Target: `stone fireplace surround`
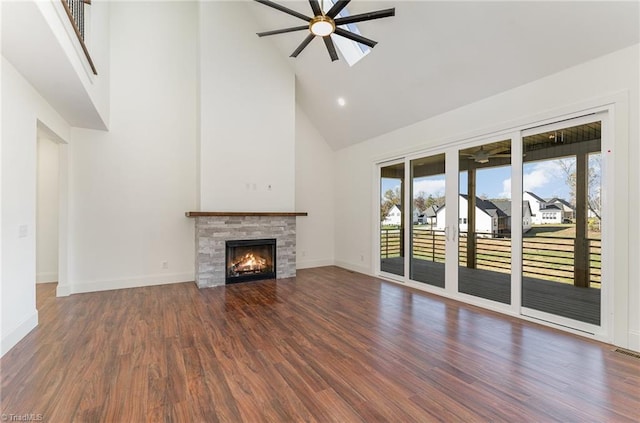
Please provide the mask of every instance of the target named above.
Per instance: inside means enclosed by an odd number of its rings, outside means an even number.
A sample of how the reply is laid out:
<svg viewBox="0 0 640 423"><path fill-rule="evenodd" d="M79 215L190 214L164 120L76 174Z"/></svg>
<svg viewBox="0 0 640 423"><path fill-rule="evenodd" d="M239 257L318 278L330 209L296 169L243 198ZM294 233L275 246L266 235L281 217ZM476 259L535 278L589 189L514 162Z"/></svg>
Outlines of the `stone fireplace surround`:
<svg viewBox="0 0 640 423"><path fill-rule="evenodd" d="M292 277L296 276L296 216L307 216L302 212L186 212L187 217L196 218L195 239L196 256L195 271L196 282L199 288L211 287L225 285L225 256L226 240L240 240L272 238L276 238L276 275L277 279Z"/></svg>

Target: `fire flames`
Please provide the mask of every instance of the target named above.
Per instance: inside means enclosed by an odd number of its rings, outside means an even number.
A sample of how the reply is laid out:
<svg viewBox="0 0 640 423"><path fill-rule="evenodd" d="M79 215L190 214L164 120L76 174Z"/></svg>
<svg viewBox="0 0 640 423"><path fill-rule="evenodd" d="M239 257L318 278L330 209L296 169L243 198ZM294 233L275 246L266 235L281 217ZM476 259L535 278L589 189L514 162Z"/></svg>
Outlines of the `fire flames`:
<svg viewBox="0 0 640 423"><path fill-rule="evenodd" d="M261 272L265 270L267 264L267 260L259 256L257 256L252 253L247 253L239 259L231 264L231 269L234 273L238 274L249 273L257 273Z"/></svg>

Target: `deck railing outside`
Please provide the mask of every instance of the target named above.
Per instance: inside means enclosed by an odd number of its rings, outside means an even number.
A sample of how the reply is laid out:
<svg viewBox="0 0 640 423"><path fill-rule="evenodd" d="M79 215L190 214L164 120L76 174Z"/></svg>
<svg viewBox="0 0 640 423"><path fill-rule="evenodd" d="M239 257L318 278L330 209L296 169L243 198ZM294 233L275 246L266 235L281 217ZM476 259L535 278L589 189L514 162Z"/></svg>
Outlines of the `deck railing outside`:
<svg viewBox="0 0 640 423"><path fill-rule="evenodd" d="M523 238L523 276L572 284L574 279L574 238L536 236ZM476 234L476 268L507 273L511 273L511 239L507 237L497 238L490 238L483 234ZM425 229L415 229L412 235L413 257L420 259L444 263L445 259L445 236L444 231ZM400 256L402 235L399 228L381 229L380 243L381 247L381 258L391 258ZM601 281L601 239L589 238L588 242L589 250L589 270L591 287L600 287ZM461 232L459 239L459 265L466 266L467 260L467 233Z"/></svg>

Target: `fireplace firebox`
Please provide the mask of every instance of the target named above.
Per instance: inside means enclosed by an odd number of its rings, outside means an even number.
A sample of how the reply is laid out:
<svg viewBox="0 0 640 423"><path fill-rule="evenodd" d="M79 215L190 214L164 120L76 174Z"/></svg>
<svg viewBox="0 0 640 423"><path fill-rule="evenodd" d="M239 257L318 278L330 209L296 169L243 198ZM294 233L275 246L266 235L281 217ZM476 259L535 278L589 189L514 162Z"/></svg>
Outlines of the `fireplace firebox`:
<svg viewBox="0 0 640 423"><path fill-rule="evenodd" d="M276 239L256 239L254 240L232 240L226 241L226 284L277 278L276 277Z"/></svg>

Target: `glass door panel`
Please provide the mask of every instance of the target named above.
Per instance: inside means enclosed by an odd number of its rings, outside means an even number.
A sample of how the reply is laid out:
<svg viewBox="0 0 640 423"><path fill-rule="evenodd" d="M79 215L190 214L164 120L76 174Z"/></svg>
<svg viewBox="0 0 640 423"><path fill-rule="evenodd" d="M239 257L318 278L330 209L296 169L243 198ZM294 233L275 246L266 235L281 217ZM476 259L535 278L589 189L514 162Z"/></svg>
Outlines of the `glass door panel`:
<svg viewBox="0 0 640 423"><path fill-rule="evenodd" d="M467 294L507 304L511 303L511 219L512 213L511 190L511 140L507 139L465 149L459 151L459 171L458 268L458 291Z"/></svg>
<svg viewBox="0 0 640 423"><path fill-rule="evenodd" d="M443 288L445 287L445 226L444 212L445 196L445 153L432 156L411 160L411 196L412 200L411 243L410 277L412 280L425 283Z"/></svg>
<svg viewBox="0 0 640 423"><path fill-rule="evenodd" d="M524 234L522 246L523 261L522 272L522 307L597 326L601 325L601 237L600 233L602 218L600 201L601 183L601 121L586 122L572 127L570 122L564 127L523 137L523 200L530 205L532 213L532 229Z"/></svg>
<svg viewBox="0 0 640 423"><path fill-rule="evenodd" d="M405 167L403 162L391 165L380 167L380 271L404 277L404 227L405 223L404 214L404 177Z"/></svg>

